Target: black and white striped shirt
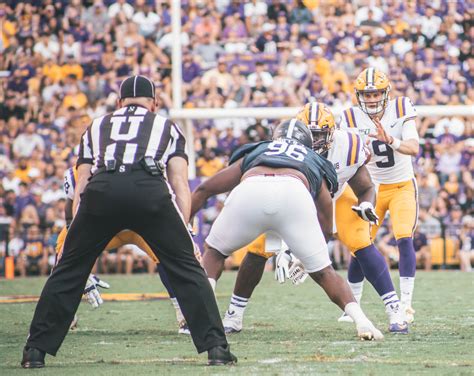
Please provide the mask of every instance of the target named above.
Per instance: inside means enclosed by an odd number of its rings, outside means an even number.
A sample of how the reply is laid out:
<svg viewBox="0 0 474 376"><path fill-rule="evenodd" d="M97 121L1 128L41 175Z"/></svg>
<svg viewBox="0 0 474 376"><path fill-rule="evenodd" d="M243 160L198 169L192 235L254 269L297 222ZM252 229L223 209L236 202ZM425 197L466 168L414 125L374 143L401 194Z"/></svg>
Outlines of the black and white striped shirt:
<svg viewBox="0 0 474 376"><path fill-rule="evenodd" d="M188 159L185 150L185 137L178 126L163 116L150 112L146 108L136 105L128 105L111 113L95 119L82 136L79 151L77 166L81 164L93 164L91 172L94 173L97 169L105 166L105 161L116 160L116 166L129 165L136 163L146 156L152 157L157 161L161 161L165 166L172 157L179 156Z"/></svg>

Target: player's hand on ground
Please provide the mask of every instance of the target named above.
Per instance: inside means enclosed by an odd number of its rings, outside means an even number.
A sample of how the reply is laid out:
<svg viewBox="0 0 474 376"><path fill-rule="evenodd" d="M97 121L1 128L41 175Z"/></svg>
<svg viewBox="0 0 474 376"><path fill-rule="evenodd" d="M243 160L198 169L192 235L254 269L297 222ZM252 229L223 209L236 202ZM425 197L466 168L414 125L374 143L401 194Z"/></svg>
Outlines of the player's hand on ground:
<svg viewBox="0 0 474 376"><path fill-rule="evenodd" d="M370 133L369 136L378 140L385 143L390 144L392 143L393 139L390 135L387 134L380 121L377 117L373 117L372 120L376 127L376 133Z"/></svg>
<svg viewBox="0 0 474 376"><path fill-rule="evenodd" d="M102 288L109 289L110 285L95 275L94 274L90 274L85 287L84 292L85 297L86 296L87 300L94 308L98 308L102 303L103 305L103 300L98 289L99 287Z"/></svg>
<svg viewBox="0 0 474 376"><path fill-rule="evenodd" d="M305 270L303 265L299 259L297 259L293 254L292 256L293 262L289 270L289 278L295 286L303 283L306 279L308 275Z"/></svg>
<svg viewBox="0 0 474 376"><path fill-rule="evenodd" d="M280 283L285 283L286 279L289 278L290 274L290 262L292 261L292 257L290 251L288 250L286 251L279 252L276 258L275 279Z"/></svg>
<svg viewBox="0 0 474 376"><path fill-rule="evenodd" d="M378 217L373 206L370 202L363 202L358 206L352 206L352 210L357 213L358 216L364 220L369 222L372 224L378 225Z"/></svg>

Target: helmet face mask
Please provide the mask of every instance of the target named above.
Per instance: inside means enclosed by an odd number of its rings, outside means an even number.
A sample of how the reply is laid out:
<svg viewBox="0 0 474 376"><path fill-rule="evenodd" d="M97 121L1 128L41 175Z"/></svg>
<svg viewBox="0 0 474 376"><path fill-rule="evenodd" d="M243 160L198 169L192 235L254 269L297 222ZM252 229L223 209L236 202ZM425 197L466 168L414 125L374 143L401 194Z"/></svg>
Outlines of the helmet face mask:
<svg viewBox="0 0 474 376"><path fill-rule="evenodd" d="M313 138L312 149L319 154L324 154L331 148L335 126L335 122L334 117L330 109L323 103L312 102L305 105L302 110L298 113L297 118L307 125L307 126L311 132Z"/></svg>
<svg viewBox="0 0 474 376"><path fill-rule="evenodd" d="M325 128L321 129L316 127L309 126L310 130L312 134L313 140L312 149L319 154L323 154L327 152L330 148L332 144L333 138L334 128Z"/></svg>
<svg viewBox="0 0 474 376"><path fill-rule="evenodd" d="M370 116L373 116L379 114L384 111L388 104L389 100L389 95L391 87L387 76L382 72L372 67L369 67L360 73L357 78L355 84L355 91L359 107L362 111Z"/></svg>
<svg viewBox="0 0 474 376"><path fill-rule="evenodd" d="M387 107L389 99L389 88L383 90L372 90L356 91L357 100L360 108L365 113L369 115L376 115L382 112ZM367 98L367 94L377 94L376 99Z"/></svg>

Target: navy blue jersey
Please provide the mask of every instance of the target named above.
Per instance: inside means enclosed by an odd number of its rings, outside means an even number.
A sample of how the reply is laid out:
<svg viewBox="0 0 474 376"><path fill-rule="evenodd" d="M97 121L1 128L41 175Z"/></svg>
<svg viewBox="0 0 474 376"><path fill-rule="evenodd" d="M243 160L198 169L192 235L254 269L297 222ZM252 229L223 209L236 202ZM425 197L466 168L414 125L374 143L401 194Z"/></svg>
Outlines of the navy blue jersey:
<svg viewBox="0 0 474 376"><path fill-rule="evenodd" d="M242 170L242 174L253 167L260 166L265 166L275 168L291 168L299 171L303 173L309 182L311 194L314 200L320 191L322 181L325 180L332 195L336 193L338 189L337 175L332 163L312 150L299 143L285 139L273 141L265 141L257 143L246 144L237 149L231 156L229 164L232 164L243 157Z"/></svg>

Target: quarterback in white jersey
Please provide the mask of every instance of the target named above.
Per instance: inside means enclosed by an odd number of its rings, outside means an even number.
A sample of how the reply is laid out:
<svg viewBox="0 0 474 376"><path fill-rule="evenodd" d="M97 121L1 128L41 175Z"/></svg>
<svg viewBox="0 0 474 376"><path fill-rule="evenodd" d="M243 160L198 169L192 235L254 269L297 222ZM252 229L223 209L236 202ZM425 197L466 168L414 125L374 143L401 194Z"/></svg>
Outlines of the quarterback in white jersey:
<svg viewBox="0 0 474 376"><path fill-rule="evenodd" d="M376 214L383 220L387 211L390 212L394 235L397 241L400 254L400 260L399 264L401 299L408 315L409 321L413 321L412 299L416 266L416 260L413 242L413 233L416 226L418 213L417 190L411 158L417 155L419 148L419 139L416 127L416 112L409 98L403 96L389 100L390 86L388 78L384 73L374 68L368 68L359 74L355 84L358 105L345 110L341 119L340 127L358 132L364 139L371 152L372 156L367 166L373 181L378 185L377 194ZM352 263L349 269L349 281L362 286L363 278L357 270L358 266ZM379 226L373 226L370 233L374 239Z"/></svg>
<svg viewBox="0 0 474 376"><path fill-rule="evenodd" d="M375 213L375 190L365 164L368 157L361 137L356 133L336 128L333 114L325 104L314 102L305 105L295 117L307 125L313 136L313 149L331 162L336 170L339 188L334 196L336 209L335 221L339 238L359 261L368 280L372 283L384 302L389 320L389 331L393 333L407 333L408 326L400 308L399 300L393 286L387 266L383 257L374 246L370 238L370 223L376 224L378 219ZM244 311L251 295L261 277L267 256L250 248L240 267L230 304L223 321L227 333L239 332L242 328ZM292 254L281 252L277 259L276 279L283 283L287 276L296 284L303 281L304 270Z"/></svg>

